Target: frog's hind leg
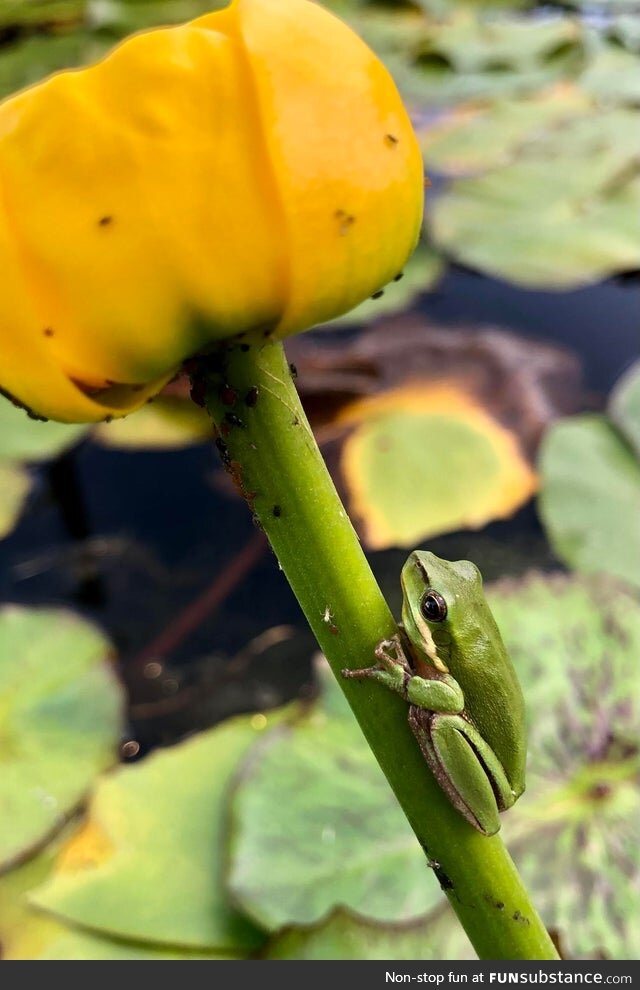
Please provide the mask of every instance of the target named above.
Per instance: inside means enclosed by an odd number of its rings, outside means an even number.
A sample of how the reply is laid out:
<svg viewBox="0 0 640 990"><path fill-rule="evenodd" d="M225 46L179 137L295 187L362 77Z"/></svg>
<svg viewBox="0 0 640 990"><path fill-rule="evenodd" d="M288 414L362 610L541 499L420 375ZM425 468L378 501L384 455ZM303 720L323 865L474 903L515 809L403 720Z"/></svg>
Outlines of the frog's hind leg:
<svg viewBox="0 0 640 990"><path fill-rule="evenodd" d="M424 756L438 783L456 809L477 829L484 834L491 835L500 829L499 812L514 803L514 797L505 774L492 751L474 727L462 715L444 715L411 706L408 717L409 723Z"/></svg>

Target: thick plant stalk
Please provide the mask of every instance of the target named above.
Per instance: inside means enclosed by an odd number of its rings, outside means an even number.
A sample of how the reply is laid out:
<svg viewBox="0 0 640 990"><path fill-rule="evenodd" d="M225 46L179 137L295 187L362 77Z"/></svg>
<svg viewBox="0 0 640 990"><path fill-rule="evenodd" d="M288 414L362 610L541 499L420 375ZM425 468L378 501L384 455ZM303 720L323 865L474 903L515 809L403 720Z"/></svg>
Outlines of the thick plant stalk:
<svg viewBox="0 0 640 990"><path fill-rule="evenodd" d="M204 401L216 427L216 443L226 467L265 533L318 641L341 686L366 737L441 884L480 958L493 959L554 959L559 957L498 834L488 839L472 828L449 804L428 769L407 723L407 705L399 697L371 682L346 679L341 674L342 668L370 666L377 643L395 633L395 621L375 580L351 524L337 494L302 409L281 344L271 342L261 346L236 343L203 360L193 371L194 389ZM425 883L434 882L425 872Z"/></svg>

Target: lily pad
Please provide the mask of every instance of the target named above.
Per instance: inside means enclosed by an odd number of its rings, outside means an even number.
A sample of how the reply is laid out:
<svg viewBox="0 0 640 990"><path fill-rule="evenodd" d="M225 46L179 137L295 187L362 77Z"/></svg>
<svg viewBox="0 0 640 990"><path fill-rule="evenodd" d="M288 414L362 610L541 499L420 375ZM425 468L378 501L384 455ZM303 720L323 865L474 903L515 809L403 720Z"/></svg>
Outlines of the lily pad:
<svg viewBox="0 0 640 990"><path fill-rule="evenodd" d="M263 934L232 907L221 883L225 857L226 805L225 798L231 775L254 742L259 731L283 716L278 715L238 717L169 749L157 751L139 763L125 766L101 781L92 800L83 830L63 849L52 876L30 896L31 904L47 910L66 924L76 924L99 935L233 955L245 955L262 943Z"/></svg>
<svg viewBox="0 0 640 990"><path fill-rule="evenodd" d="M40 28L54 23L58 25L77 22L84 16L87 0L31 0L28 4L21 0L4 0L0 12L0 27L27 27Z"/></svg>
<svg viewBox="0 0 640 990"><path fill-rule="evenodd" d="M122 728L123 695L112 666L106 661L111 646L97 629L71 612L52 609L30 609L6 605L0 612L0 809L0 869L25 856L61 825L88 792L97 774L115 762Z"/></svg>
<svg viewBox="0 0 640 990"><path fill-rule="evenodd" d="M12 531L19 517L31 489L31 478L28 471L17 464L0 462L0 540Z"/></svg>
<svg viewBox="0 0 640 990"><path fill-rule="evenodd" d="M640 459L640 361L636 361L618 381L610 397L608 409L610 417Z"/></svg>
<svg viewBox="0 0 640 990"><path fill-rule="evenodd" d="M164 948L104 938L75 927L65 925L46 913L33 908L28 902L29 892L43 882L50 873L58 848L58 843L54 843L24 865L0 877L0 939L3 960L45 960L180 959L225 958L218 955L196 953L171 947Z"/></svg>
<svg viewBox="0 0 640 990"><path fill-rule="evenodd" d="M52 459L76 443L87 431L87 427L57 423L36 421L30 418L25 411L15 406L4 397L0 397L0 461L35 461Z"/></svg>
<svg viewBox="0 0 640 990"><path fill-rule="evenodd" d="M228 884L234 901L259 925L272 931L286 924L313 924L340 904L371 919L404 922L424 915L443 897L438 887L430 877L425 857L351 714L341 716L331 700L328 706L290 727L267 736L244 767L232 799Z"/></svg>
<svg viewBox="0 0 640 990"><path fill-rule="evenodd" d="M428 220L435 243L444 251L474 269L527 286L566 290L597 281L614 273L637 269L640 264L640 228L636 221L640 207L640 176L637 169L637 157L640 152L640 130L635 112L620 110L576 120L531 146L515 163L493 170L477 178L458 179L432 207Z"/></svg>
<svg viewBox="0 0 640 990"><path fill-rule="evenodd" d="M548 433L541 448L540 467L542 486L539 501L539 511L554 550L563 561L576 570L589 573L604 571L640 586L640 463L625 440L607 417L589 414L560 421Z"/></svg>
<svg viewBox="0 0 640 990"><path fill-rule="evenodd" d="M504 836L546 925L557 931L570 958L636 959L639 949L636 919L640 911L640 763L638 741L640 734L640 681L637 676L637 659L640 652L640 597L637 591L601 573L588 578L560 575L546 577L539 575L518 583L504 581L490 587L491 605L523 685L529 718L528 790L503 819Z"/></svg>
<svg viewBox="0 0 640 990"><path fill-rule="evenodd" d="M577 73L584 64L586 54L584 30L573 18L541 17L531 20L486 15L483 11L474 12L470 8L458 7L449 19L439 24L431 23L416 41L416 75L421 79L431 104L449 104L464 100L502 96L538 89L562 77Z"/></svg>
<svg viewBox="0 0 640 990"><path fill-rule="evenodd" d="M404 925L376 924L343 909L336 909L324 920L313 926L287 928L276 935L259 957L268 959L341 960L406 960L477 959L476 955L463 930L449 909L434 917Z"/></svg>
<svg viewBox="0 0 640 990"><path fill-rule="evenodd" d="M150 403L128 416L116 419L109 423L101 423L93 430L93 437L105 446L126 449L176 449L202 442L212 436L211 422L205 411L197 406L189 399L183 399L172 396L160 396Z"/></svg>
<svg viewBox="0 0 640 990"><path fill-rule="evenodd" d="M385 286L381 297L366 300L344 315L325 325L329 328L369 323L373 320L407 309L418 296L431 290L443 274L445 265L442 258L422 241L405 266L398 279Z"/></svg>
<svg viewBox="0 0 640 990"><path fill-rule="evenodd" d="M637 106L640 101L640 59L637 53L629 51L617 44L610 42L601 46L580 78L579 83L584 92L605 104L628 104ZM637 120L636 126L640 126L640 120Z"/></svg>
<svg viewBox="0 0 640 990"><path fill-rule="evenodd" d="M543 129L560 126L578 116L593 111L593 103L576 85L569 83L560 83L542 91L508 99L504 98L485 103L474 102L460 105L432 124L419 128L419 133L427 167L449 175L473 174L510 163L528 143L538 139Z"/></svg>
<svg viewBox="0 0 640 990"><path fill-rule="evenodd" d="M491 417L474 399L456 386L415 384L354 403L343 409L338 420L353 427L343 446L341 466L353 515L360 521L369 547L413 546L430 536L461 528L480 528L491 519L507 517L531 497L537 486L537 478L520 451L513 434Z"/></svg>
<svg viewBox="0 0 640 990"><path fill-rule="evenodd" d="M102 56L109 46L108 41L93 39L85 30L80 29L54 33L39 32L29 35L14 44L2 47L0 61L0 99L38 81L51 73L68 68L72 68Z"/></svg>

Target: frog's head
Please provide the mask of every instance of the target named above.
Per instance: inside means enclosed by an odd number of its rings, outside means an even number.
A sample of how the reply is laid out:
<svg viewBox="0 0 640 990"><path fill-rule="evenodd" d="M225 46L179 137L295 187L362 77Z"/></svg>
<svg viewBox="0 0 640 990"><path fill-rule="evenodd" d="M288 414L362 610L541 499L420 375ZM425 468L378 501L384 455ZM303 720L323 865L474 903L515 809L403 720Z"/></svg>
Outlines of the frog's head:
<svg viewBox="0 0 640 990"><path fill-rule="evenodd" d="M408 637L414 648L418 650L423 660L441 670L447 672L450 647L457 624L476 602L483 601L482 578L478 569L472 562L464 560L455 562L446 561L427 551L413 551L402 568L401 579L403 593L402 622Z"/></svg>

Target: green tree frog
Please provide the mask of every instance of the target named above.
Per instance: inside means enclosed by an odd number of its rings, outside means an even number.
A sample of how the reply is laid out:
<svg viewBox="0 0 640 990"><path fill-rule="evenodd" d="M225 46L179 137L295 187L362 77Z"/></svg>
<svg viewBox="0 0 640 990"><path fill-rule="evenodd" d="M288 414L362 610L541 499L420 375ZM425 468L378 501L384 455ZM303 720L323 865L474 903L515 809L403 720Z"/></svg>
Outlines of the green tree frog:
<svg viewBox="0 0 640 990"><path fill-rule="evenodd" d="M400 694L410 704L408 721L429 767L453 806L479 831L490 836L500 829L499 813L513 805L525 788L526 739L524 701L515 671L483 592L481 574L470 561L448 562L427 551L413 551L400 573L403 595L402 622L395 637L380 643L375 652L379 664L366 669L344 671L345 677L372 678Z"/></svg>

